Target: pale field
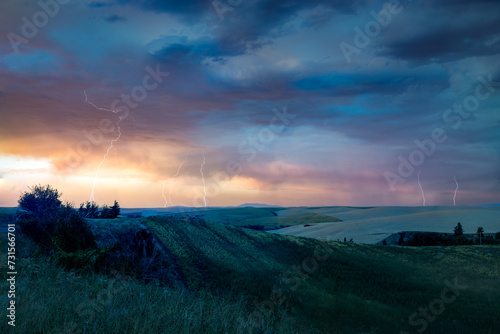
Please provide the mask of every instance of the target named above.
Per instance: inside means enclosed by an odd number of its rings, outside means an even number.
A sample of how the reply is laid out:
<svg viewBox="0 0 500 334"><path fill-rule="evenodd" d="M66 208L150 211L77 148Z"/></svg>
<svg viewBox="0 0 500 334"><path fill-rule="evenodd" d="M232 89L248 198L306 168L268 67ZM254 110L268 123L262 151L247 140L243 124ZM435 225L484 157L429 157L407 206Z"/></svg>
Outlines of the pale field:
<svg viewBox="0 0 500 334"><path fill-rule="evenodd" d="M457 223L461 222L465 233L474 233L480 225L486 233L500 232L500 207L456 207L435 206L431 207L394 207L358 208L341 207L307 208L291 208L277 212L280 216L305 212L312 212L323 215L330 215L344 221L342 222L326 222L309 226L299 225L272 231L270 233L334 240L353 239L354 242L373 244L380 242L392 234L404 231L418 231L452 233Z"/></svg>

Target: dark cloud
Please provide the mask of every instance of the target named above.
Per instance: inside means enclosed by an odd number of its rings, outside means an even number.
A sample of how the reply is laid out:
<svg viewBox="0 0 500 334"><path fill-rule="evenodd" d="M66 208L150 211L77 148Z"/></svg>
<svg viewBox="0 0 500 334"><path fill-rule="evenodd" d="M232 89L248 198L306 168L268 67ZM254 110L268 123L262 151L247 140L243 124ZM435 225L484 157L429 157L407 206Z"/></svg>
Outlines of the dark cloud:
<svg viewBox="0 0 500 334"><path fill-rule="evenodd" d="M208 38L188 39L188 36L170 36L163 40L158 40L149 44L154 45L160 45L160 48L151 52L151 55L156 58L163 61L172 61L180 63L191 62L197 63L206 58L212 58L217 62L224 62L224 57L233 56L237 54L222 48L220 44L213 38Z"/></svg>
<svg viewBox="0 0 500 334"><path fill-rule="evenodd" d="M320 0L304 1L283 1L275 0L273 1L243 2L241 6L230 12L225 13L225 17L224 21L220 23L222 27L218 32L218 37L221 44L224 48L239 53L251 52L260 48L265 45L272 43L274 39L288 35L294 31L285 25L298 16L298 11L322 8L315 13L311 14L304 20L303 24L312 27L319 27L324 25L333 16L332 12L345 13L354 13L357 7L354 3L342 1L324 1Z"/></svg>
<svg viewBox="0 0 500 334"><path fill-rule="evenodd" d="M403 2L404 10L348 64L339 50L338 42L353 40L353 26L364 27L372 10L381 10L385 1L244 1L224 13L221 20L212 1L102 0L83 6L65 6L65 15L55 18L15 54L6 34L0 35L0 50L4 53L0 66L1 153L66 160L68 152L85 149L83 143L100 138L95 132L104 117L116 122L119 116L109 111L114 100L133 96L140 103L130 108L130 116L120 124L123 136L113 149L104 169L120 167L146 171L147 177L156 180L175 170L186 154L191 164L189 175L198 180L201 152L206 147L207 171L223 170L230 158L244 163L241 176L281 193L289 185L305 185L313 193L324 190L323 197L342 196L366 200L366 184L372 184L374 196L390 196L392 204L413 203L414 178L406 183L404 199L390 193L382 176L385 169L395 171L400 154L406 157L417 147L413 141L430 138L433 129L443 126L449 137L421 167L426 191L439 190L444 194L454 183L448 174L455 169L462 188L467 176L471 190L478 184L477 192L496 182L488 196L498 196L498 160L490 161L499 150L498 85L493 86L491 97L480 101L480 110L463 120L458 132L442 119L444 111L475 93L478 77L498 73L498 56L500 52L499 2L450 0ZM239 145L259 136L269 135L270 123L277 114L272 110L285 107L296 117L264 147L257 145L255 161L246 164L248 155L238 151ZM82 161L78 171L91 175L117 131L104 134ZM20 7L18 15L0 23L4 31L20 31L22 4L11 0ZM156 85L151 73L158 66L170 75ZM92 103L102 108L96 108L85 101L84 90ZM463 192L464 199L480 201ZM149 83L150 90L140 90ZM340 188L342 195L334 194Z"/></svg>
<svg viewBox="0 0 500 334"><path fill-rule="evenodd" d="M126 17L114 14L113 15L109 15L105 17L104 18L105 21L113 23L116 22L123 22L127 21L127 19Z"/></svg>
<svg viewBox="0 0 500 334"><path fill-rule="evenodd" d="M335 13L334 10L320 6L314 11L304 18L301 27L304 28L309 28L318 29L322 28L331 20Z"/></svg>
<svg viewBox="0 0 500 334"><path fill-rule="evenodd" d="M89 7L94 8L98 8L109 7L113 5L110 3L93 2L92 2L88 4Z"/></svg>
<svg viewBox="0 0 500 334"><path fill-rule="evenodd" d="M186 1L182 2L176 1L144 0L145 1L117 0L121 4L126 4L157 12L166 12L179 15L185 20L192 23L198 22L202 17L207 26L215 30L220 48L231 53L241 54L254 51L267 44L272 43L272 39L286 35L292 31L282 27L290 20L296 17L298 12L302 10L318 8L317 12L312 14L304 21L305 25L315 27L323 26L332 16L333 11L343 13L354 13L357 7L362 1L354 3L339 0L331 1L323 0L301 1L282 1L278 0L264 1L243 1L238 5L234 7L222 0L223 5L229 9L223 13L222 20L219 16L212 0Z"/></svg>
<svg viewBox="0 0 500 334"><path fill-rule="evenodd" d="M463 5L470 6L471 4L475 5L482 4L498 4L498 0L477 0L473 2L466 0L438 0L429 2L433 5L440 6L438 5L445 6L459 6Z"/></svg>
<svg viewBox="0 0 500 334"><path fill-rule="evenodd" d="M234 5L227 1L221 0L220 3L227 8L229 8L228 15L239 10L246 11L250 9L255 12L263 15L262 20L263 22L268 20L277 21L284 17L288 17L294 14L301 9L312 8L321 5L329 8L333 8L337 11L345 13L353 13L359 4L366 2L364 1L349 2L338 0L284 1L276 0L254 1L243 0L237 3L233 1ZM143 0L139 1L129 0L118 0L118 3L136 6L146 10L150 10L158 12L166 12L187 15L200 15L206 10L216 11L213 0L193 0L185 1L163 0Z"/></svg>
<svg viewBox="0 0 500 334"><path fill-rule="evenodd" d="M296 86L303 90L321 94L327 93L337 96L353 96L367 94L399 95L403 92L405 88L411 85L427 85L438 86L443 89L449 86L448 77L445 73L423 73L409 72L399 75L391 71L386 70L382 71L346 72L336 72L306 77L294 82Z"/></svg>
<svg viewBox="0 0 500 334"><path fill-rule="evenodd" d="M183 15L183 17L187 19L191 16L195 16L197 17L203 14L208 9L212 8L212 0L196 0L184 1L162 0L118 0L117 3L124 5L129 5L138 7L142 9L157 12L166 12L174 14L178 14Z"/></svg>
<svg viewBox="0 0 500 334"><path fill-rule="evenodd" d="M471 57L494 55L500 53L500 43L488 46L486 42L491 37L494 32L500 31L500 20L490 22L482 22L471 25L462 26L455 28L447 27L443 27L438 30L426 31L418 36L401 40L386 46L383 53L392 57L403 59L422 64L428 62L446 62Z"/></svg>

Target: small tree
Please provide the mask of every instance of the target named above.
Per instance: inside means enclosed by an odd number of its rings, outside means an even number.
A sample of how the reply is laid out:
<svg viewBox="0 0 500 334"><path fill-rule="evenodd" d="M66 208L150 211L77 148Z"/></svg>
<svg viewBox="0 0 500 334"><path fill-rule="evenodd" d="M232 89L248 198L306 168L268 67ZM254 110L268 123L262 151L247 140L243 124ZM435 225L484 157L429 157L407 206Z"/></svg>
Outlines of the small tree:
<svg viewBox="0 0 500 334"><path fill-rule="evenodd" d="M73 209L70 204L63 205L59 199L61 194L56 190L47 185L43 187L39 186L32 187L30 193L24 193L19 200L19 204L22 210L18 214L17 218L22 232L43 247L47 253L52 252L59 253L61 252L70 253L87 249L92 249L96 247L95 239L90 227L87 222L80 213ZM86 210L82 203L79 210Z"/></svg>
<svg viewBox="0 0 500 334"><path fill-rule="evenodd" d="M103 205L102 210L101 208L100 218L107 219L115 218L113 214L113 213L112 209L107 206L108 205Z"/></svg>
<svg viewBox="0 0 500 334"><path fill-rule="evenodd" d="M120 207L117 201L115 199L114 204L111 208L112 216L112 218L117 218L117 217L120 213Z"/></svg>
<svg viewBox="0 0 500 334"><path fill-rule="evenodd" d="M459 221L457 225L454 229L454 234L455 236L459 236L463 235L464 232L462 226L460 222Z"/></svg>
<svg viewBox="0 0 500 334"><path fill-rule="evenodd" d="M99 217L99 209L98 205L94 202L86 201L88 202L80 204L79 212L83 217L88 218L92 218L94 219Z"/></svg>
<svg viewBox="0 0 500 334"><path fill-rule="evenodd" d="M30 192L24 192L21 196L18 202L21 210L17 215L17 220L19 224L21 232L28 236L41 245L45 247L50 248L52 241L51 239L56 229L56 218L61 205L59 198L61 194L49 185L43 186L37 185L33 187L29 187Z"/></svg>
<svg viewBox="0 0 500 334"><path fill-rule="evenodd" d="M480 244L481 246L482 242L482 238L484 237L484 229L482 227L478 227L477 232L479 238Z"/></svg>
<svg viewBox="0 0 500 334"><path fill-rule="evenodd" d="M400 245L400 246L404 244L404 239L402 234L401 234L398 241L398 245Z"/></svg>
<svg viewBox="0 0 500 334"><path fill-rule="evenodd" d="M33 187L29 187L30 192L24 192L18 202L21 209L30 213L36 218L39 218L43 216L47 216L49 214L54 214L61 205L62 203L59 199L61 195L56 189L54 189L49 185L43 186L37 185Z"/></svg>

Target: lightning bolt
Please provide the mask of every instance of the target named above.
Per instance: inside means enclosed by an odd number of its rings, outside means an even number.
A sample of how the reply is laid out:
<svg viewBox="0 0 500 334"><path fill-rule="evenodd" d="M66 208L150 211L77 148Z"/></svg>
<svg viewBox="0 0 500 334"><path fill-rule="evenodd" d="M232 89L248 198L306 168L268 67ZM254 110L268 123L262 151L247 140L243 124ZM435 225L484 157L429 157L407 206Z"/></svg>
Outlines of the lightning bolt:
<svg viewBox="0 0 500 334"><path fill-rule="evenodd" d="M186 160L185 156L184 159L178 167L177 171L170 179L163 181L162 194L165 201L164 207L167 207L169 200L171 204L173 207L173 203L171 199L171 188L169 185L169 199L168 201L165 193L165 191L164 193L166 183L172 184L171 183L179 174L180 170L182 166L186 161Z"/></svg>
<svg viewBox="0 0 500 334"><path fill-rule="evenodd" d="M423 201L422 207L423 206L425 206L426 202L424 192L422 186L420 182L420 168L417 175L417 178L418 184L420 188Z"/></svg>
<svg viewBox="0 0 500 334"><path fill-rule="evenodd" d="M206 193L205 180L203 172L203 168L205 164L206 160L205 157L205 153L203 150L203 161L200 168L200 172L202 179L204 191L204 195L203 199L204 201L204 205L205 209L207 207L206 196L207 195Z"/></svg>
<svg viewBox="0 0 500 334"><path fill-rule="evenodd" d="M456 184L456 188L454 193L453 200L454 206L456 206L456 197L459 186L459 185L456 179L455 175L454 174L454 179Z"/></svg>
<svg viewBox="0 0 500 334"><path fill-rule="evenodd" d="M118 136L112 140L111 141L109 146L106 151L106 152L98 166L97 166L93 182L92 189L89 200L89 202L95 202L95 198L94 196L96 184L98 178L98 174L101 167L105 161L110 151L114 146L115 143L120 139L121 135L121 129L119 125L121 121L126 117L124 116L120 116L119 119L116 124L118 131ZM116 110L108 109L99 107L97 106L93 103L88 100L88 97L85 90L84 92L85 98L85 102L91 105L98 110L111 112L115 113L119 112Z"/></svg>

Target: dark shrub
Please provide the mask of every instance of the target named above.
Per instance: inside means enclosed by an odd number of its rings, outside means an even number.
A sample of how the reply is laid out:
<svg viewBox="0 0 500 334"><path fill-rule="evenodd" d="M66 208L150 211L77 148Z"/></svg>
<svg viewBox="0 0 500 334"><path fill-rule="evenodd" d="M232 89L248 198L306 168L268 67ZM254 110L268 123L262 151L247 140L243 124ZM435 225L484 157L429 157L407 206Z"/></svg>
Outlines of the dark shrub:
<svg viewBox="0 0 500 334"><path fill-rule="evenodd" d="M103 205L101 212L99 217L103 219L106 219L115 218L113 214L113 213L112 209L107 206L108 205Z"/></svg>
<svg viewBox="0 0 500 334"><path fill-rule="evenodd" d="M75 210L70 205L66 205L61 207L58 213L56 221L57 222L54 236L54 240L57 248L67 252L75 252L81 250L92 248L96 248L96 244L94 236L86 220Z"/></svg>
<svg viewBox="0 0 500 334"><path fill-rule="evenodd" d="M52 216L56 214L58 210L62 203L58 198L62 195L55 189L54 189L49 185L43 186L37 185L28 189L32 192L25 192L21 197L18 202L21 209L32 214L34 218L39 218L43 217Z"/></svg>
<svg viewBox="0 0 500 334"><path fill-rule="evenodd" d="M17 216L17 222L20 228L21 233L32 239L34 241L48 251L52 248L52 238L55 233L55 218L50 216L35 217L34 213L26 212L20 212Z"/></svg>
<svg viewBox="0 0 500 334"><path fill-rule="evenodd" d="M111 208L112 214L112 218L117 218L117 217L120 213L120 207L117 201L115 199L114 204Z"/></svg>
<svg viewBox="0 0 500 334"><path fill-rule="evenodd" d="M25 192L20 198L19 203L21 210L18 212L17 219L21 232L39 244L46 253L56 252L56 257L62 253L69 254L81 251L96 249L95 238L86 220L74 209L68 204L62 206L59 198L61 195L57 190L48 186L37 186L30 188L32 192Z"/></svg>
<svg viewBox="0 0 500 334"><path fill-rule="evenodd" d="M86 218L90 218L94 219L99 217L99 209L98 205L94 202L88 202L80 204L79 212L82 216Z"/></svg>
<svg viewBox="0 0 500 334"><path fill-rule="evenodd" d="M104 258L102 265L102 269L106 270L106 268L117 270L125 274L148 281L155 280L170 284L176 281L180 281L179 269L175 263L174 256L161 245L147 228L143 227L134 227L113 234L112 239L106 242L109 246L109 250Z"/></svg>
<svg viewBox="0 0 500 334"><path fill-rule="evenodd" d="M22 194L18 202L21 210L17 213L17 221L20 227L20 231L41 245L46 248L50 248L51 243L51 239L55 231L55 222L58 211L61 206L61 202L58 198L62 195L49 185L43 186L37 185L30 188L31 192L26 192Z"/></svg>

